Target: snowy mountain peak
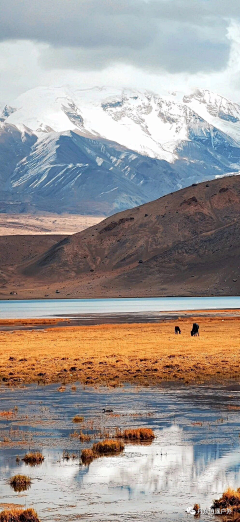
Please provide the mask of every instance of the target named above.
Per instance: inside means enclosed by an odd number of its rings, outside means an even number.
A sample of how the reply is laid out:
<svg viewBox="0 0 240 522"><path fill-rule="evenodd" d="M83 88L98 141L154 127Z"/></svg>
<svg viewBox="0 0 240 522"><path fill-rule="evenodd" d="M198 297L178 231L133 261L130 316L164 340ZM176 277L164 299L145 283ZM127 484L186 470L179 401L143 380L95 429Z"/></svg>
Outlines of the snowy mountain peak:
<svg viewBox="0 0 240 522"><path fill-rule="evenodd" d="M118 89L106 87L95 87L91 89L72 89L68 87L39 87L26 92L13 102L14 109L5 110L5 121L15 125L19 128L22 124L31 129L38 135L50 132L63 132L69 130L78 130L82 135L110 140L141 154L173 163L177 158L177 150L180 142L186 141L192 138L193 129L214 126L240 143L240 106L232 103L224 98L209 91L198 90L187 96L182 97L175 92L162 96L149 91L142 91L134 89Z"/></svg>
<svg viewBox="0 0 240 522"><path fill-rule="evenodd" d="M3 122L12 114L18 109L16 109L8 105L5 105L5 106L2 111L0 115L0 121Z"/></svg>
<svg viewBox="0 0 240 522"><path fill-rule="evenodd" d="M183 102L188 105L209 123L230 136L236 141L240 143L240 105L208 90L197 90L190 95L183 97Z"/></svg>
<svg viewBox="0 0 240 522"><path fill-rule="evenodd" d="M146 202L190 184L235 172L240 173L240 106L219 95L208 91L198 90L188 95L176 92L167 92L163 95L144 90L97 87L90 89L76 89L67 87L39 87L23 94L3 109L0 124L0 146L1 164L0 181L4 195L4 208L11 208L5 203L7 196L22 209L31 207L40 210L107 214Z"/></svg>
<svg viewBox="0 0 240 522"><path fill-rule="evenodd" d="M221 111L228 113L231 112L236 112L238 115L240 111L240 105L232 102L226 98L218 94L212 92L208 90L201 90L197 89L194 93L183 97L183 102L188 103L194 100L202 104L205 104L209 109L209 111L213 110L212 111L215 116Z"/></svg>

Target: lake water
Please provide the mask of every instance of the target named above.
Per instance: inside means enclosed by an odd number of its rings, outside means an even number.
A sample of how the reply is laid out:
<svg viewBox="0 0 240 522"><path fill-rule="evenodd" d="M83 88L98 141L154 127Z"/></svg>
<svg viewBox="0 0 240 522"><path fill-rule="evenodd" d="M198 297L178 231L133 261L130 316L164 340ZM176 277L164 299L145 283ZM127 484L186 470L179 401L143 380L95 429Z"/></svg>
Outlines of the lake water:
<svg viewBox="0 0 240 522"><path fill-rule="evenodd" d="M129 387L115 390L83 388L78 385L75 392L69 386L64 393L59 393L56 386L42 387L30 386L24 389L13 390L1 388L0 410L11 410L17 404L18 410L12 419L0 419L0 440L10 440L9 444L1 444L0 459L0 507L5 503L12 503L35 508L43 522L89 520L96 522L118 522L135 521L139 522L182 521L193 520L193 516L186 514L185 510L196 502L209 511L214 498L219 498L227 487L240 488L240 454L239 431L240 416L239 405L240 391L220 388L138 389ZM115 457L101 457L87 466L80 465L79 456L82 448L91 446L94 440L89 443L82 443L70 437L77 427L71 422L75 414L84 415L84 430L94 437L96 428L136 427L147 426L154 430L156 438L151 445L126 444L123 454ZM32 487L26 493L16 493L9 487L9 478L18 473L25 474L32 478ZM42 466L30 467L21 462L16 464L16 455L22 458L28 449L40 449L46 458ZM64 449L78 457L67 461L62 459ZM211 514L201 515L201 522L215 520ZM101 412L104 407L113 408L113 415Z"/></svg>
<svg viewBox="0 0 240 522"><path fill-rule="evenodd" d="M0 301L0 318L6 318L13 319L17 318L68 317L72 317L83 314L117 314L163 312L168 312L188 310L233 309L240 309L240 296L234 297L195 297L191 298L187 297L175 298L176 297L162 298L133 298L103 299L72 299L66 300L62 299L50 300L26 300Z"/></svg>

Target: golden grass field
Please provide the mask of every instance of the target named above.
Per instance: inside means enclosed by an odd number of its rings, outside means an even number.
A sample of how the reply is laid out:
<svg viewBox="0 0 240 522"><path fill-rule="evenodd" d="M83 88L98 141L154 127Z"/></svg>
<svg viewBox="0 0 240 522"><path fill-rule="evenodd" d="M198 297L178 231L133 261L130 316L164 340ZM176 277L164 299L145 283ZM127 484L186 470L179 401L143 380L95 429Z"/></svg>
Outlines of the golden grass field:
<svg viewBox="0 0 240 522"><path fill-rule="evenodd" d="M60 382L60 391L65 391L65 384L78 381L85 385L100 385L117 386L127 383L139 385L158 385L166 381L182 382L187 384L200 383L240 381L240 317L199 317L195 316L157 324L130 324L47 328L46 330L0 331L0 379L8 385L34 382L49 383ZM200 337L190 337L191 324L195 321L200 324ZM181 325L182 335L174 335L174 324Z"/></svg>

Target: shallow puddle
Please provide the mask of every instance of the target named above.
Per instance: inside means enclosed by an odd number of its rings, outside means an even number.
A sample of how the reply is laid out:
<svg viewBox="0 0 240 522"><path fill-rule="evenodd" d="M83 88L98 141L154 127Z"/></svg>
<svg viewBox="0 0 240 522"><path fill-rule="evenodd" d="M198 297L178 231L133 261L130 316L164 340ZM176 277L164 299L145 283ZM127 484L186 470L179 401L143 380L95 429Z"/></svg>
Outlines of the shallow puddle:
<svg viewBox="0 0 240 522"><path fill-rule="evenodd" d="M178 521L194 520L194 516L184 511L196 502L204 509L209 510L214 498L219 498L227 487L240 488L240 392L221 388L139 389L128 387L112 390L83 388L77 385L76 390L67 387L62 393L58 391L58 386L41 387L31 386L21 389L0 388L0 413L6 411L14 413L0 417L0 508L5 504L15 504L35 508L43 522L84 520L103 521ZM146 426L154 430L156 438L150 445L126 444L123 454L115 457L105 457L97 459L88 466L82 466L79 458L82 449L91 446L99 437L99 432L113 434L116 427L127 428ZM10 477L19 473L32 477L32 487L24 493L15 493L8 483ZM42 450L45 460L41 466L30 467L21 462L16 464L16 456L22 458L28 450ZM91 442L82 442L70 436L81 430L92 436ZM83 423L74 424L71 419L78 414L84 417ZM214 515L205 514L200 517L202 521L215 519ZM63 451L71 457L67 460L63 460ZM113 413L103 413L104 409L112 409Z"/></svg>

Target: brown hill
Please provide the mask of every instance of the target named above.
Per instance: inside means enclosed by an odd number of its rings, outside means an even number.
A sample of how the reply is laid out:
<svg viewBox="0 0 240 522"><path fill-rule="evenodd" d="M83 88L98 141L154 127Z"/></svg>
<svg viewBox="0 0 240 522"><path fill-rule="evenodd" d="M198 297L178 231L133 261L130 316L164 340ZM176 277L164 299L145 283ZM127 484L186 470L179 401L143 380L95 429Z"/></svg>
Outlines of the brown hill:
<svg viewBox="0 0 240 522"><path fill-rule="evenodd" d="M13 291L18 292L18 286L20 290L25 288L26 281L22 274L22 271L26 264L32 263L42 255L49 249L65 237L61 235L50 235L30 235L0 236L0 296L9 297L9 291L13 290Z"/></svg>
<svg viewBox="0 0 240 522"><path fill-rule="evenodd" d="M240 291L239 255L240 251L240 226L239 222L240 208L240 176L231 176L189 187L136 208L119 213L84 231L68 237L56 244L33 261L22 263L18 270L19 280L23 288L34 287L37 296L41 296L47 287L51 297L57 288L61 290L59 297L80 297L182 295L239 295Z"/></svg>

